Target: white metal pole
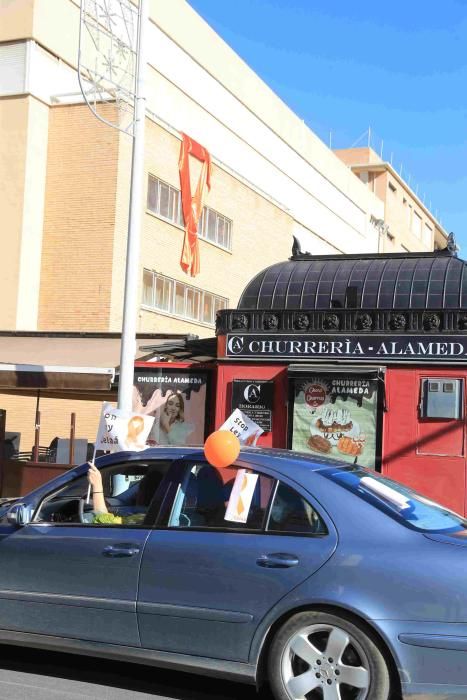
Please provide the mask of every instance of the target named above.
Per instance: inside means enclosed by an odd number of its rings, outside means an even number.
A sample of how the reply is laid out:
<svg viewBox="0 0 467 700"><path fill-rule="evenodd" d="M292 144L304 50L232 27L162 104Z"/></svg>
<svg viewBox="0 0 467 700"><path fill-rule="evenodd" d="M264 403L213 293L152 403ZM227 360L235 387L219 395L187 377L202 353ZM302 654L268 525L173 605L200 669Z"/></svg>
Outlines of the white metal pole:
<svg viewBox="0 0 467 700"><path fill-rule="evenodd" d="M146 52L146 44L145 40L148 22L148 0L140 0L139 11L138 44L135 95L135 120L133 140L128 229L127 251L123 314L118 399L118 408L131 413L135 354L136 350L137 296L139 277L140 235L142 212L142 200L144 180L144 147L146 100L145 92Z"/></svg>

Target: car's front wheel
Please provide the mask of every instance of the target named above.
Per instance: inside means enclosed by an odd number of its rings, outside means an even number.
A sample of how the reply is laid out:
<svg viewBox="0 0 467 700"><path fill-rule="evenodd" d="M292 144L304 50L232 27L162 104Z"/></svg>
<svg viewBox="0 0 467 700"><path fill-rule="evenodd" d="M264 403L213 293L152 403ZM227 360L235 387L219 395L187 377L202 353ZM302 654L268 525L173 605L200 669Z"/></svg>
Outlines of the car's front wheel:
<svg viewBox="0 0 467 700"><path fill-rule="evenodd" d="M384 657L374 640L362 629L351 621L335 615L317 611L297 613L279 629L272 643L269 656L268 670L269 680L276 700L387 700L390 692L390 676Z"/></svg>

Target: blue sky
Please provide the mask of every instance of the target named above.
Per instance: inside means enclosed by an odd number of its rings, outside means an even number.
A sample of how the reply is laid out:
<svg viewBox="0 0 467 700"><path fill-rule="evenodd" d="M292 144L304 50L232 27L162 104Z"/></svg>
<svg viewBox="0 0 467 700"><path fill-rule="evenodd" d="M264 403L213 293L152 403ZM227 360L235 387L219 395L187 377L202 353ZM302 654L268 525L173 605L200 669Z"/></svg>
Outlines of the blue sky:
<svg viewBox="0 0 467 700"><path fill-rule="evenodd" d="M188 0L194 8L280 97L329 145L330 133L333 147L350 147L371 127L374 147L379 151L383 140L383 156L399 171L402 163L402 174L431 208L448 231L453 230L462 249L461 256L467 259L467 0L445 0L438 2L392 0L388 2L357 0L353 3L338 0ZM364 137L357 145L366 145Z"/></svg>

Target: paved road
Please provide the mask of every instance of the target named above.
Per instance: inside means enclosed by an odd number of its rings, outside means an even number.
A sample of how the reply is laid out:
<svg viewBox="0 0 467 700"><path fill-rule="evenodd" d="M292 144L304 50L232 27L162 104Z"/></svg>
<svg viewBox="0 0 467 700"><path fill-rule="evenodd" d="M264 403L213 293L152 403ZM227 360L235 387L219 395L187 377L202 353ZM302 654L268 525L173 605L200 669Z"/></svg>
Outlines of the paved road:
<svg viewBox="0 0 467 700"><path fill-rule="evenodd" d="M272 700L268 691L257 695L253 687L174 672L133 664L116 663L105 660L23 649L16 647L0 647L0 700L81 700L239 700Z"/></svg>

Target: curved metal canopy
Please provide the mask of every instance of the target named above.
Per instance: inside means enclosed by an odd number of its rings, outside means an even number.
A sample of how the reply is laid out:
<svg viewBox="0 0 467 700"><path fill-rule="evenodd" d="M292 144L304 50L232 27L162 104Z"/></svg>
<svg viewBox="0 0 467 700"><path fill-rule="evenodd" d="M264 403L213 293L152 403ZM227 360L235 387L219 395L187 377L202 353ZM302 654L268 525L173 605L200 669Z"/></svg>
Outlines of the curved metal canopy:
<svg viewBox="0 0 467 700"><path fill-rule="evenodd" d="M371 309L452 309L467 308L467 263L444 251L431 253L411 253L321 256L297 255L287 261L272 265L261 272L247 285L239 301L238 309L288 309L319 310L344 308Z"/></svg>

